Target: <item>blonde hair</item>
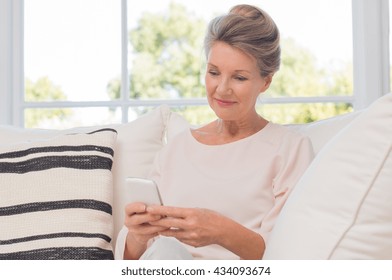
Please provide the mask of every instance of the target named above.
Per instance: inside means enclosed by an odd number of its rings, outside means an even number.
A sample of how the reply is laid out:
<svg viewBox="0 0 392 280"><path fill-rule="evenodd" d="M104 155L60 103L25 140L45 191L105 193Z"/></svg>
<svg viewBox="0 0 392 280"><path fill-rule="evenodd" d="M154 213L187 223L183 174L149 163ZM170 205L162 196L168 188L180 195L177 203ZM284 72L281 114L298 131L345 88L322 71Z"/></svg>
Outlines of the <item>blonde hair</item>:
<svg viewBox="0 0 392 280"><path fill-rule="evenodd" d="M280 62L280 38L279 31L275 23L269 15L259 8L249 5L237 5L230 9L228 14L214 18L210 23L205 37L204 44L205 52L207 56L211 48L216 41L221 41L241 50L247 54L255 58L260 71L260 75L264 77L272 75L279 70Z"/></svg>

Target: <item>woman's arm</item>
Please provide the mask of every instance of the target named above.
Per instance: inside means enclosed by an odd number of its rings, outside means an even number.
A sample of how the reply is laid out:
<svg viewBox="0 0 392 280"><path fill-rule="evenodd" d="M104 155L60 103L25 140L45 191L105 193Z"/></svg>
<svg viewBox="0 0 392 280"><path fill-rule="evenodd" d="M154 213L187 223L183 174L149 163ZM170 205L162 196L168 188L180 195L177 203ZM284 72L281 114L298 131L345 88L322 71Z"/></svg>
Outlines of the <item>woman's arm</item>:
<svg viewBox="0 0 392 280"><path fill-rule="evenodd" d="M174 237L186 244L196 247L200 247L213 244L217 244L231 251L243 259L261 259L264 252L265 246L263 238L259 234L220 214L211 210L195 208L182 208L163 206L147 207L147 213L166 217L149 224L168 228L158 234L162 235Z"/></svg>
<svg viewBox="0 0 392 280"><path fill-rule="evenodd" d="M223 235L219 244L237 255L242 259L246 259L251 260L261 259L264 253L265 249L265 243L263 238L260 234L249 229L239 224L232 220L230 220L225 228L225 234Z"/></svg>
<svg viewBox="0 0 392 280"><path fill-rule="evenodd" d="M126 241L124 253L124 260L136 260L140 258L147 248L147 242L145 243L140 243L136 241L132 234L128 231L127 238L126 236Z"/></svg>

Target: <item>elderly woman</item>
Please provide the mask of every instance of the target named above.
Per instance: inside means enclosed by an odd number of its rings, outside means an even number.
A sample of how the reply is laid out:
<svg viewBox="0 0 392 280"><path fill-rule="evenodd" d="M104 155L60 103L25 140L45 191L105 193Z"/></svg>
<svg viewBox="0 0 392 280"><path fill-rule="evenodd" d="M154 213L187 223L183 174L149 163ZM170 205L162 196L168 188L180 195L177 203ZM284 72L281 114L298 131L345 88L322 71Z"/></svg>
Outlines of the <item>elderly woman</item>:
<svg viewBox="0 0 392 280"><path fill-rule="evenodd" d="M257 113L255 107L259 95L267 90L280 63L279 31L271 18L262 9L247 5L239 5L232 8L228 14L213 19L209 26L205 39L207 66L205 81L209 105L218 119L199 128L184 131L167 144L157 156L151 178L158 184L165 206L147 206L142 203L133 203L126 206L125 225L119 236L120 251L116 252L117 258L138 259L256 259L262 258L271 229L291 190L313 158L313 150L309 139L286 127L270 122Z"/></svg>

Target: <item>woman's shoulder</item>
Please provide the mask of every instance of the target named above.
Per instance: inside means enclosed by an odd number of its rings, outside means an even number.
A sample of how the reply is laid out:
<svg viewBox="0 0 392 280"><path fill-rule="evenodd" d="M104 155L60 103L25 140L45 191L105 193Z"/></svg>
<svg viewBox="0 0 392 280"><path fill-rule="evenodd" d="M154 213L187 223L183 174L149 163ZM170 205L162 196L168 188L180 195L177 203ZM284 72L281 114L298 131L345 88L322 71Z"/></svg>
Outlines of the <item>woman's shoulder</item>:
<svg viewBox="0 0 392 280"><path fill-rule="evenodd" d="M276 134L278 136L285 136L297 138L302 138L306 137L303 133L294 126L281 124L270 122L268 126L269 126L270 130L270 133Z"/></svg>
<svg viewBox="0 0 392 280"><path fill-rule="evenodd" d="M294 143L306 142L310 142L310 139L304 134L300 131L294 126L278 124L270 122L268 126L269 132L268 134L270 138L270 141L280 146L283 145L291 145Z"/></svg>

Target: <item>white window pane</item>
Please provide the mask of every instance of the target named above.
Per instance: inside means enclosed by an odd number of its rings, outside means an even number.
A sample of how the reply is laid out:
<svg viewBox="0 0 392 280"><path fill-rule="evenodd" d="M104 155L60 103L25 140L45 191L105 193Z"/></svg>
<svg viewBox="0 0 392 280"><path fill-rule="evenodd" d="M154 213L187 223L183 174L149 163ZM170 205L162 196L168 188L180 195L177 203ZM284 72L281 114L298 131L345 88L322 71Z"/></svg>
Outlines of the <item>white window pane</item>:
<svg viewBox="0 0 392 280"><path fill-rule="evenodd" d="M282 40L282 61L281 70L276 74L273 86L270 91L272 96L282 95L289 96L315 96L338 95L353 95L352 44L352 9L351 0L299 0L293 1L287 0L265 1L265 8L275 20L281 32Z"/></svg>
<svg viewBox="0 0 392 280"><path fill-rule="evenodd" d="M107 86L111 80L120 76L121 68L121 13L120 0L85 0L81 1L75 0L30 0L24 1L25 21L24 42L25 76L27 83L33 86L41 80L46 79L50 85L57 89L55 95L43 87L36 86L34 91L26 93L26 101L35 101L68 100L74 101L97 100L109 100Z"/></svg>

